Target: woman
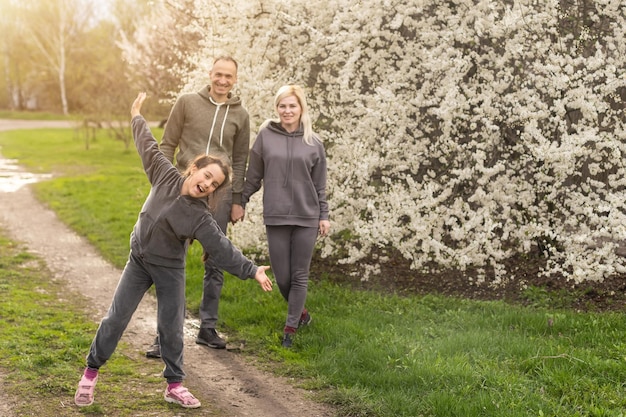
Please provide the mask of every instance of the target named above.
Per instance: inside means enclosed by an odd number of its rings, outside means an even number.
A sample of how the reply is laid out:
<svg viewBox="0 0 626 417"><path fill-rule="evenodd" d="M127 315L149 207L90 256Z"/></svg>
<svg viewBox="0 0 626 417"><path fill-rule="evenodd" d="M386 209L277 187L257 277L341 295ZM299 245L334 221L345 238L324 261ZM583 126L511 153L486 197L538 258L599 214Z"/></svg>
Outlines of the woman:
<svg viewBox="0 0 626 417"><path fill-rule="evenodd" d="M164 376L167 381L164 397L167 402L176 403L186 408L197 408L202 404L181 384L185 374L183 370L183 333L185 310L185 258L189 241L194 239L199 241L207 252L213 253L223 269L243 279L254 277L264 291L270 291L273 285L266 274L267 266L258 267L248 259L225 237L208 211L207 197L229 182L230 170L229 165L218 158L205 155L198 156L182 176L160 151L157 143L140 112L141 106L146 97L145 93L140 93L135 100L131 109L133 135L144 169L151 184L151 189L131 234L131 251L108 312L101 322L91 346L87 359L87 365L75 395L75 403L79 406L90 406L94 400L94 389L97 381L99 368L111 357L127 325L146 291L154 284L157 298L157 326L163 359L165 363Z"/></svg>
<svg viewBox="0 0 626 417"><path fill-rule="evenodd" d="M328 235L330 229L329 212L326 196L327 167L324 147L320 139L313 131L303 89L297 85L285 85L278 90L274 101L275 109L279 117L277 120L267 120L262 125L251 150L242 199L244 209L251 196L263 186L263 214L267 235L271 267L281 294L288 303L288 309L281 346L288 348L292 346L294 334L299 326L309 324L312 318L305 307L310 265L318 233L322 236Z"/></svg>

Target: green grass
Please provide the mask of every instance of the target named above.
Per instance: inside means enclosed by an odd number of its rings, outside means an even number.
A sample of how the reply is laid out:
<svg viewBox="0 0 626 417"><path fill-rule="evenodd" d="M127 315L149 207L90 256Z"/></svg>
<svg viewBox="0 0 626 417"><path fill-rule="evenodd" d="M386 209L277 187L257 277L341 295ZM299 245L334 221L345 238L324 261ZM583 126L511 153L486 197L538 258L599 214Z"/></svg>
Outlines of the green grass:
<svg viewBox="0 0 626 417"><path fill-rule="evenodd" d="M245 347L242 352L266 369L294 378L316 393L318 399L335 405L339 415L376 417L455 416L623 416L626 409L624 378L626 374L626 323L621 313L580 313L566 309L568 295L547 296L538 290L528 295L537 302L531 307L512 306L501 302L479 302L436 296L403 297L351 290L329 282L311 281L307 305L313 316L312 325L299 331L293 350L278 347L287 308L278 291L263 294L256 283L227 276L220 308L221 329L227 332L231 343L241 342ZM88 238L117 266L123 265L128 251L128 237L148 188L136 154L123 150L123 145L101 135L88 152L69 130L0 133L1 152L38 172L55 172L56 179L34 185L37 195L58 212L62 219ZM191 248L188 263L188 308L196 313L201 294L203 269L199 261L201 247L195 243ZM66 360L74 373L82 358L68 356ZM9 316L21 314L16 308ZM60 340L60 348L68 342Z"/></svg>
<svg viewBox="0 0 626 417"><path fill-rule="evenodd" d="M147 359L125 343L121 343L114 355L100 374L100 382L97 389L97 401L94 405L80 409L73 405L73 396L85 364L85 358L97 326L84 312L88 310L87 302L80 294L70 293L61 281L49 278L54 275L49 272L42 260L25 251L23 247L7 239L4 231L0 230L0 337L0 374L4 378L3 390L18 401L13 411L19 416L36 415L41 417L94 415L136 416L150 410L151 415L193 415L163 401L162 392L165 386L162 375L162 363Z"/></svg>
<svg viewBox="0 0 626 417"><path fill-rule="evenodd" d="M83 142L72 129L40 129L8 132L0 132L0 143L2 155L11 159L16 159L34 173L54 173L54 180L36 184L35 188L38 198L55 211L61 219L80 234L85 236L101 251L105 258L118 267L123 267L127 258L129 236L140 209L149 190L149 185L140 164L140 160L134 148L130 150L125 149L122 143L111 139L103 131L86 151Z"/></svg>

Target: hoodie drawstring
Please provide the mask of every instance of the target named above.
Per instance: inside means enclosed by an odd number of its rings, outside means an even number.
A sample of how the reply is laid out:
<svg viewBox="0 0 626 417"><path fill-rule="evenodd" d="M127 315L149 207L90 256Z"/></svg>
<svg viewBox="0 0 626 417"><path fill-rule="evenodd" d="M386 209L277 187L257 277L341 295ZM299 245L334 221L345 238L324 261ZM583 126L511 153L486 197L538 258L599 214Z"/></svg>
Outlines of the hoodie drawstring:
<svg viewBox="0 0 626 417"><path fill-rule="evenodd" d="M216 106L216 110L214 116L214 117L210 131L206 149L205 154L208 156L212 137L217 119L218 114L221 107L224 103L218 103L213 100L212 97L209 97L210 101ZM231 105L227 105L227 106L220 131L220 139L219 144L221 148L223 145L223 138L225 126L230 106Z"/></svg>
<svg viewBox="0 0 626 417"><path fill-rule="evenodd" d="M287 141L286 139L287 145L287 160L286 173L283 184L283 187L287 187L289 179L293 170L293 146L292 142L294 138L293 134L286 135Z"/></svg>
<svg viewBox="0 0 626 417"><path fill-rule="evenodd" d="M220 133L220 147L222 147L224 130L230 106L231 105L227 105L227 106L223 120L223 121Z"/></svg>

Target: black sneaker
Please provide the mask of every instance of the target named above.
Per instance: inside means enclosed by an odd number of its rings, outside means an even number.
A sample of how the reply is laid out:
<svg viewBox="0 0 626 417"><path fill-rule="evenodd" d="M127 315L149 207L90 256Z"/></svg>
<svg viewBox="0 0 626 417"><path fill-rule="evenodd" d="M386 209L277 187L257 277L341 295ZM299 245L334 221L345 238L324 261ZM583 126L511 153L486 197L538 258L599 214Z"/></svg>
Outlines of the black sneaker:
<svg viewBox="0 0 626 417"><path fill-rule="evenodd" d="M312 318L308 311L305 309L300 317L299 326L303 326L311 324Z"/></svg>
<svg viewBox="0 0 626 417"><path fill-rule="evenodd" d="M157 358L155 359L161 358L161 353L160 348L159 337L157 336L152 344L145 354L147 358Z"/></svg>
<svg viewBox="0 0 626 417"><path fill-rule="evenodd" d="M217 349L226 349L226 342L217 334L216 330L211 328L205 329L206 328L201 328L198 334L196 341L197 344L205 345L212 348Z"/></svg>
<svg viewBox="0 0 626 417"><path fill-rule="evenodd" d="M287 348L291 348L293 343L293 333L284 333L282 341L282 347Z"/></svg>

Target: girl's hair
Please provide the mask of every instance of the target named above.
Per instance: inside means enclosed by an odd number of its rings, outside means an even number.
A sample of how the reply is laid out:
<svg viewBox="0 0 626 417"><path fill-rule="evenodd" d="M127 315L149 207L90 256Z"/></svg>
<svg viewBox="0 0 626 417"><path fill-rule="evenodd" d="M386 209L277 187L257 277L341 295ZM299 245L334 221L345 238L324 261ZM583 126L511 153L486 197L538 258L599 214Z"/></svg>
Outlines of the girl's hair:
<svg viewBox="0 0 626 417"><path fill-rule="evenodd" d="M212 154L201 154L191 161L186 169L183 174L185 178L190 176L192 167L194 166L199 169L201 169L209 165L214 164L218 165L224 174L226 179L219 185L214 192L215 193L222 189L227 185L230 184L232 173L232 169L230 164L227 159L218 155Z"/></svg>
<svg viewBox="0 0 626 417"><path fill-rule="evenodd" d="M274 108L276 109L281 100L287 97L292 96L296 97L301 107L301 111L300 122L304 130L303 140L307 145L312 145L316 142L322 142L313 132L311 118L309 113L305 94L303 88L298 85L290 84L280 87L275 96L274 101ZM262 124L260 128L263 128L271 122L279 123L281 119L268 119Z"/></svg>

